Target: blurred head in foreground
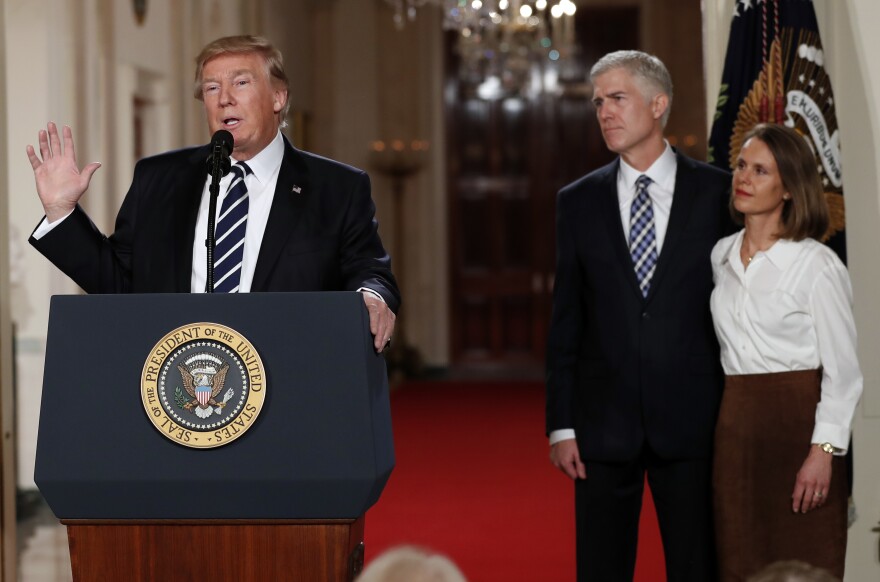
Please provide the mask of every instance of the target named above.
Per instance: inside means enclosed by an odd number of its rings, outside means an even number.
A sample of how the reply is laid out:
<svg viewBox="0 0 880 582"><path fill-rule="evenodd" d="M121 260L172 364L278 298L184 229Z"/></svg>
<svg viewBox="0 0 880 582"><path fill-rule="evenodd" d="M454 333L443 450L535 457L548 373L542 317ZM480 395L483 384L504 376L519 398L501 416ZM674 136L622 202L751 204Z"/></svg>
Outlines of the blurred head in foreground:
<svg viewBox="0 0 880 582"><path fill-rule="evenodd" d="M430 553L424 550L410 546L402 546L387 551L372 561L357 579L357 582L466 582L466 578L450 559L442 555Z"/></svg>
<svg viewBox="0 0 880 582"><path fill-rule="evenodd" d="M796 560L788 560L786 561L778 561L764 568L753 576L749 578L747 582L841 582L838 578L834 576L824 569L812 566L804 562Z"/></svg>

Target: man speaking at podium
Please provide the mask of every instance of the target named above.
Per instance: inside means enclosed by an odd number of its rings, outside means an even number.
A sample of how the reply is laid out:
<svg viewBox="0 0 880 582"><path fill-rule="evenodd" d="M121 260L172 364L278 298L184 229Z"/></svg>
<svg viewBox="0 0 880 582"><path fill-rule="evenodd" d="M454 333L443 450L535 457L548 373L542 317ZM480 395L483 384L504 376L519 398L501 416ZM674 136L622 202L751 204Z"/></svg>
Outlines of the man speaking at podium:
<svg viewBox="0 0 880 582"><path fill-rule="evenodd" d="M197 58L195 96L203 102L210 133L226 130L234 140L230 161L233 168L220 182L215 216L214 292L360 290L367 307L376 350L383 351L393 333L400 294L390 268L390 259L380 240L368 176L363 171L293 148L280 131L287 113L289 82L284 71L281 53L262 37L237 36L218 39L205 47ZM79 170L71 129L64 126L61 136L53 122L38 135L39 154L30 145L26 148L45 215L29 242L88 293L205 292L208 275L206 239L209 217L211 176L205 164L213 148L206 146L173 151L138 161L129 191L117 216L114 234L104 237L78 205L100 163L91 163Z"/></svg>

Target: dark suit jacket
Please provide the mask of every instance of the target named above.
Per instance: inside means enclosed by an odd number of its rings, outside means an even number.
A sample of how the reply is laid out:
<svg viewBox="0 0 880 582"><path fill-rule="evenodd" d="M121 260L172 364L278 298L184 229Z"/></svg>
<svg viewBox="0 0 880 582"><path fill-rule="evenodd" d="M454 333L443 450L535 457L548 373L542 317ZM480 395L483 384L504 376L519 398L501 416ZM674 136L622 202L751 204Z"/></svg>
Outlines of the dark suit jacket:
<svg viewBox="0 0 880 582"><path fill-rule="evenodd" d="M254 275L251 291L305 291L373 289L381 294L391 309L397 311L401 297L390 269L390 259L379 238L368 176L362 171L328 159L294 149L285 138L285 149L275 192ZM30 237L30 243L89 293L190 292L192 253L198 209L207 175L205 161L209 153L208 145L165 153L138 161L132 184L117 217L114 234L108 238L101 234L79 206L65 221L39 240Z"/></svg>
<svg viewBox="0 0 880 582"><path fill-rule="evenodd" d="M647 298L641 296L622 226L616 186L619 161L612 162L562 189L557 196L557 269L547 353L547 431L574 427L582 459L609 462L633 460L647 443L661 457L669 459L699 458L710 454L723 377L708 303L713 286L710 253L717 240L733 229L728 210L730 175L677 153L676 181L668 227Z"/></svg>

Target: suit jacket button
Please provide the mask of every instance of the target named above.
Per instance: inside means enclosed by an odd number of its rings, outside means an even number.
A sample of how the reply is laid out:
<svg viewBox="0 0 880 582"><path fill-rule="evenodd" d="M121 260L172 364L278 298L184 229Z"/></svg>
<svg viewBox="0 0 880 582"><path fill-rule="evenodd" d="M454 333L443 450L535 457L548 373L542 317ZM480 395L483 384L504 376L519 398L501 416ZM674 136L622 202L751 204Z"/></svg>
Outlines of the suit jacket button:
<svg viewBox="0 0 880 582"><path fill-rule="evenodd" d="M644 319L649 319L650 317L651 316L647 313L649 312L642 312L641 317Z"/></svg>

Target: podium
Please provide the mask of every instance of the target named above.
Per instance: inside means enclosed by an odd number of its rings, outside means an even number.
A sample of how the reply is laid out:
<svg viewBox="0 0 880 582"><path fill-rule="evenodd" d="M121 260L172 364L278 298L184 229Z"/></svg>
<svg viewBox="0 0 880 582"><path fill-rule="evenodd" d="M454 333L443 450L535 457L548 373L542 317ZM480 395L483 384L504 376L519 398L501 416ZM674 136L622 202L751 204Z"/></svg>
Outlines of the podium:
<svg viewBox="0 0 880 582"><path fill-rule="evenodd" d="M384 359L373 350L368 317L360 293L189 294L58 296L52 298L34 480L54 513L67 527L74 581L130 581L167 580L253 581L286 579L328 581L352 580L363 564L364 512L377 501L394 465L387 378ZM207 448L185 447L152 423L141 393L157 343L174 329L207 322L235 330L258 352L263 364L263 406L245 433ZM169 387L181 375L168 367Z"/></svg>

